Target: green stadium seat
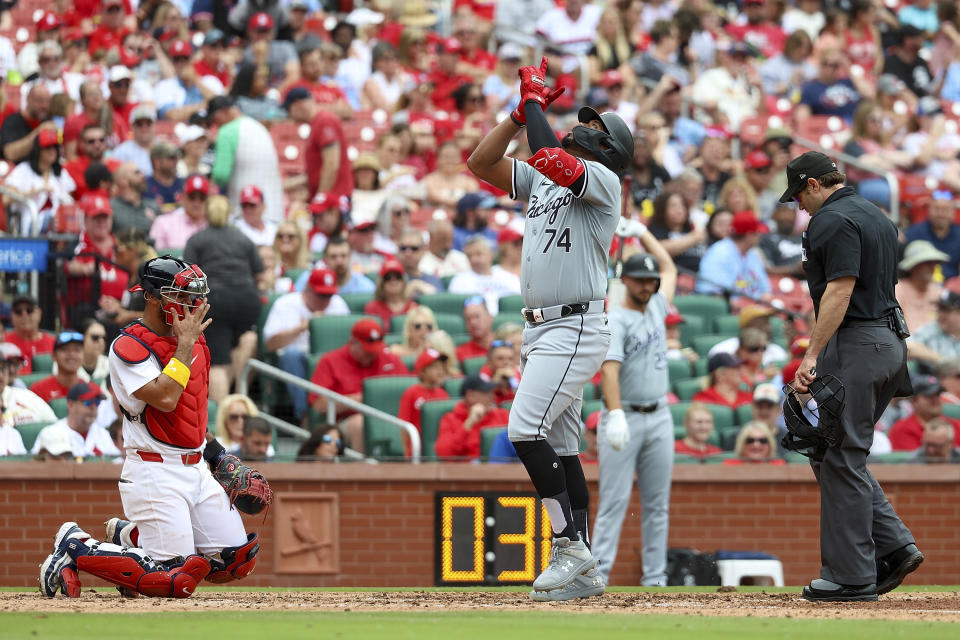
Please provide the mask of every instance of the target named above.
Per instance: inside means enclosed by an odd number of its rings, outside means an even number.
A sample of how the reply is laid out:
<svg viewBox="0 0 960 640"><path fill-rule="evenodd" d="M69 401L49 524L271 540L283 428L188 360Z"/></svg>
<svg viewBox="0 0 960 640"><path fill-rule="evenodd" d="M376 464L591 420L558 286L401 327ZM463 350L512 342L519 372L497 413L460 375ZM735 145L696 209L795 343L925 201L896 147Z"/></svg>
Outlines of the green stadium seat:
<svg viewBox="0 0 960 640"><path fill-rule="evenodd" d="M500 315L509 314L520 320L520 311L524 306L521 295L510 295L499 298L498 313Z"/></svg>
<svg viewBox="0 0 960 640"><path fill-rule="evenodd" d="M52 353L44 353L42 354L37 354L32 357L32 373L44 373L48 375L52 373L53 364Z"/></svg>
<svg viewBox="0 0 960 640"><path fill-rule="evenodd" d="M213 433L215 432L216 424L216 418L218 410L218 405L216 401L208 398L207 407L208 416L207 421L207 428L208 432Z"/></svg>
<svg viewBox="0 0 960 640"><path fill-rule="evenodd" d="M399 335L402 337L404 323L405 323L407 315L405 313L401 315L396 315L391 318L390 325L387 329L390 334Z"/></svg>
<svg viewBox="0 0 960 640"><path fill-rule="evenodd" d="M384 341L387 346L391 346L396 344L400 344L404 341L402 335L392 333L388 333L384 338Z"/></svg>
<svg viewBox="0 0 960 640"><path fill-rule="evenodd" d="M680 424L674 423L674 437L675 441L680 440L686 436L686 430L684 425Z"/></svg>
<svg viewBox="0 0 960 640"><path fill-rule="evenodd" d="M702 357L693 363L694 375L696 377L701 377L709 375L707 369L709 359Z"/></svg>
<svg viewBox="0 0 960 640"><path fill-rule="evenodd" d="M524 321L522 317L519 313L500 313L494 317L493 326L494 331L496 331L505 324L511 323L523 326Z"/></svg>
<svg viewBox="0 0 960 640"><path fill-rule="evenodd" d="M588 381L584 386L583 391L583 401L586 402L601 399L601 390L600 386Z"/></svg>
<svg viewBox="0 0 960 640"><path fill-rule="evenodd" d="M753 409L752 405L743 405L735 409L735 414L736 424L740 425L742 426L753 419Z"/></svg>
<svg viewBox="0 0 960 640"><path fill-rule="evenodd" d="M593 400L587 401L585 400L582 405L581 414L581 419L584 423L591 414L597 411L601 411L604 407L602 400Z"/></svg>
<svg viewBox="0 0 960 640"><path fill-rule="evenodd" d="M443 330L452 335L466 333L465 323L461 314L443 313L435 313L437 324L437 328Z"/></svg>
<svg viewBox="0 0 960 640"><path fill-rule="evenodd" d="M735 446L737 436L741 428L741 425L730 425L720 428L715 428L714 434L717 438L711 438L711 442L713 442L722 448L727 451L732 451Z"/></svg>
<svg viewBox="0 0 960 640"><path fill-rule="evenodd" d="M720 465L724 464L724 460L733 459L737 457L732 451L725 451L722 453L705 457L704 462L708 464L716 464Z"/></svg>
<svg viewBox="0 0 960 640"><path fill-rule="evenodd" d="M67 412L67 400L64 396L60 398L56 398L48 402L49 405L58 419L66 418Z"/></svg>
<svg viewBox="0 0 960 640"><path fill-rule="evenodd" d="M680 337L682 346L687 347L691 347L695 337L707 333L709 328L712 328L712 324L708 324L707 320L700 316L693 314L686 314L684 323L680 325Z"/></svg>
<svg viewBox="0 0 960 640"><path fill-rule="evenodd" d="M710 349L718 343L731 337L730 335L711 334L698 336L693 339L693 343L692 346L694 350L701 358L705 359Z"/></svg>
<svg viewBox="0 0 960 640"><path fill-rule="evenodd" d="M729 314L729 306L727 301L721 297L695 294L690 295L678 296L674 299L674 304L679 312L685 316L689 314L696 315L712 320L719 316Z"/></svg>
<svg viewBox="0 0 960 640"><path fill-rule="evenodd" d="M888 453L869 456L868 462L874 463L895 464L909 463L914 454L914 451L895 451Z"/></svg>
<svg viewBox="0 0 960 640"><path fill-rule="evenodd" d="M361 319L366 318L379 322L378 318L370 316L356 315L342 315L338 316L323 316L312 318L310 322L310 353L324 353L343 346L349 339L351 330L354 324Z"/></svg>
<svg viewBox="0 0 960 640"><path fill-rule="evenodd" d="M459 398L461 386L463 379L462 377L451 377L444 382L443 386L451 398Z"/></svg>
<svg viewBox="0 0 960 640"><path fill-rule="evenodd" d="M678 381L688 379L692 377L692 368L688 360L684 358L685 359L674 359L668 360L668 377L671 383L674 383Z"/></svg>
<svg viewBox="0 0 960 640"><path fill-rule="evenodd" d="M363 380L363 402L388 414L397 415L401 396L409 387L417 383L418 379L413 376L378 376ZM364 424L364 435L367 454L374 457L401 457L405 455L400 429L396 426L375 418L365 417Z"/></svg>
<svg viewBox="0 0 960 640"><path fill-rule="evenodd" d="M717 334L729 335L730 336L739 334L739 316L730 314L732 315L717 316L714 320L714 329Z"/></svg>
<svg viewBox="0 0 960 640"><path fill-rule="evenodd" d="M373 293L352 293L348 294L340 294L342 299L345 301L350 310L351 314L363 314L365 306L373 299Z"/></svg>
<svg viewBox="0 0 960 640"><path fill-rule="evenodd" d="M408 370L412 372L414 368L415 363L417 356L415 355L407 355L405 356L401 356L401 359ZM390 336L387 336L387 345L392 344L389 340Z"/></svg>
<svg viewBox="0 0 960 640"><path fill-rule="evenodd" d="M686 454L674 453L674 464L700 464L704 461L702 459L696 456Z"/></svg>
<svg viewBox="0 0 960 640"><path fill-rule="evenodd" d="M42 373L34 373L18 376L18 379L22 381L24 385L28 388L38 381L48 377L52 374L48 372Z"/></svg>
<svg viewBox="0 0 960 640"><path fill-rule="evenodd" d="M500 435L502 433L506 431L506 427L492 427L490 428L486 428L481 431L481 456L484 458L489 458L493 444Z"/></svg>
<svg viewBox="0 0 960 640"><path fill-rule="evenodd" d="M29 452L34 444L40 431L51 423L37 422L35 423L27 423L19 425L15 428L20 432L25 449Z"/></svg>
<svg viewBox="0 0 960 640"><path fill-rule="evenodd" d="M944 403L942 406L942 413L946 416L950 418L956 419L960 419L960 405L956 404Z"/></svg>
<svg viewBox="0 0 960 640"><path fill-rule="evenodd" d="M461 367L465 375L470 375L477 374L488 359L482 355L481 357L468 358L461 363Z"/></svg>
<svg viewBox="0 0 960 640"><path fill-rule="evenodd" d="M447 313L459 315L462 314L464 302L472 296L467 294L461 294L442 292L444 293L425 294L420 296L418 300L419 304L429 307L435 314L442 313Z"/></svg>
<svg viewBox="0 0 960 640"><path fill-rule="evenodd" d="M177 258L183 258L183 249L181 248L177 249L173 248L166 248L160 255L168 255Z"/></svg>
<svg viewBox="0 0 960 640"><path fill-rule="evenodd" d="M308 269L289 269L284 271L284 277L290 278L292 282L296 283L298 279L302 276L302 274L308 271Z"/></svg>
<svg viewBox="0 0 960 640"><path fill-rule="evenodd" d="M445 400L436 400L423 403L421 411L421 434L423 446L422 453L423 459L427 460L436 459L435 444L439 430L439 424L442 417L451 410L459 400L457 397Z"/></svg>
<svg viewBox="0 0 960 640"><path fill-rule="evenodd" d="M810 460L809 458L797 452L790 451L786 451L784 457L788 464L809 464Z"/></svg>
<svg viewBox="0 0 960 640"><path fill-rule="evenodd" d="M690 401L696 393L704 389L704 382L702 378L689 378L689 379L677 381L674 385L675 392L679 399L684 402Z"/></svg>
<svg viewBox="0 0 960 640"><path fill-rule="evenodd" d="M263 329L270 311L276 300L284 294L272 294L267 297L266 303L262 304L258 320L258 350L262 360L266 352L266 346L263 334Z"/></svg>

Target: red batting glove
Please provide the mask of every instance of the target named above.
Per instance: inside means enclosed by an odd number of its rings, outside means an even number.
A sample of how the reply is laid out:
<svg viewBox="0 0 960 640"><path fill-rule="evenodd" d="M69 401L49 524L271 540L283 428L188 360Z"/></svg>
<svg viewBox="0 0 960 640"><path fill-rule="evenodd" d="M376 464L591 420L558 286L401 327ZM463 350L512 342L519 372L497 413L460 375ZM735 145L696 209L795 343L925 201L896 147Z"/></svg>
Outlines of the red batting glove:
<svg viewBox="0 0 960 640"><path fill-rule="evenodd" d="M529 65L520 68L519 73L521 80L521 99L518 106L511 115L515 123L521 126L526 125L525 104L529 101L536 101L544 111L558 97L564 92L565 87L552 91L546 86L545 77L547 66L547 58L543 57L540 67Z"/></svg>
<svg viewBox="0 0 960 640"><path fill-rule="evenodd" d="M568 187L576 181L584 172L584 167L581 161L561 148L542 148L525 162L531 166L540 173L558 185L564 187Z"/></svg>

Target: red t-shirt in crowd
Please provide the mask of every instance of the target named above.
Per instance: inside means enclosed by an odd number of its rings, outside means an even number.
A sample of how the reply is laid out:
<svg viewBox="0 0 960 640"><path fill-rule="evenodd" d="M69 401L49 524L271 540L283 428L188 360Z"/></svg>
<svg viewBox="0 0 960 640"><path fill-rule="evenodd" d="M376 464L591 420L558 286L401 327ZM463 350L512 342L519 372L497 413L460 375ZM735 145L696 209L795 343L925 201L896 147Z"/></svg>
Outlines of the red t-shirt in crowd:
<svg viewBox="0 0 960 640"><path fill-rule="evenodd" d="M49 377L41 379L30 386L30 390L47 403L54 399L65 397L69 393L69 388L65 387L60 383L55 375L50 375Z"/></svg>
<svg viewBox="0 0 960 640"><path fill-rule="evenodd" d="M365 305L363 312L367 315L379 317L382 326L386 332L390 332L391 320L394 316L400 316L409 313L411 309L419 305L413 300L408 300L404 307L399 311L392 311L386 303L378 300L372 300Z"/></svg>
<svg viewBox="0 0 960 640"><path fill-rule="evenodd" d="M736 398L732 404L727 400L713 387L710 387L693 395L692 401L726 406L734 409L742 405L751 404L753 399L752 393L742 390L738 390Z"/></svg>
<svg viewBox="0 0 960 640"><path fill-rule="evenodd" d="M40 333L39 337L33 340L26 340L14 332L5 333L4 341L15 345L19 348L27 363L21 369L19 375L26 375L32 373L32 359L34 355L41 354L52 353L56 340L54 336L46 333Z"/></svg>
<svg viewBox="0 0 960 640"><path fill-rule="evenodd" d="M747 43L760 51L765 58L771 58L783 52L787 35L780 27L772 23L765 23L756 25L745 24L741 25L731 24L726 27L726 31L737 40Z"/></svg>
<svg viewBox="0 0 960 640"><path fill-rule="evenodd" d="M288 87L288 92L294 88L301 87L308 90L318 104L333 104L347 100L346 94L337 85L327 84L319 81L314 83L302 78Z"/></svg>
<svg viewBox="0 0 960 640"><path fill-rule="evenodd" d="M724 451L721 448L713 445L707 444L705 450L694 449L688 446L683 439L675 440L675 453L693 456L700 458L721 453Z"/></svg>
<svg viewBox="0 0 960 640"><path fill-rule="evenodd" d="M111 107L113 112L113 133L118 143L128 140L131 136L131 124L129 120L131 112L140 103L133 103L129 102L119 107L111 103Z"/></svg>
<svg viewBox="0 0 960 640"><path fill-rule="evenodd" d="M486 357L488 353L488 349L471 339L471 340L461 345L456 348L456 357L461 363L467 359L481 356Z"/></svg>
<svg viewBox="0 0 960 640"><path fill-rule="evenodd" d="M212 76L216 78L226 87L230 86L230 75L228 67L221 62L217 67L212 67L206 63L202 58L193 63L195 71L198 77L208 76Z"/></svg>
<svg viewBox="0 0 960 640"><path fill-rule="evenodd" d="M321 109L311 123L311 132L305 152L305 167L307 175L309 189L311 197L315 194L318 188L323 163L322 154L325 147L335 143L340 145L340 164L333 188L338 195L343 194L348 195L352 194L354 186L352 166L347 153L348 147L340 119L331 112Z"/></svg>
<svg viewBox="0 0 960 640"><path fill-rule="evenodd" d="M493 71L496 67L498 60L493 54L485 50L477 48L470 52L464 51L460 54L461 61L467 64L490 71Z"/></svg>
<svg viewBox="0 0 960 640"><path fill-rule="evenodd" d="M398 412L398 418L410 422L420 431L421 427L421 410L424 403L430 401L448 399L449 395L443 387L437 387L430 389L419 383L408 388L400 398Z"/></svg>
<svg viewBox="0 0 960 640"><path fill-rule="evenodd" d="M923 443L923 434L924 428L915 413L894 423L888 433L889 440L894 451L913 451L921 447ZM946 420L953 425L955 437L954 442L955 446L960 446L960 421L941 415L940 419Z"/></svg>
<svg viewBox="0 0 960 640"><path fill-rule="evenodd" d="M124 270L114 266L108 262L100 261L100 294L109 296L121 300L129 282L129 274ZM75 251L77 261L81 263L92 262L96 259L93 255L79 255L83 254L95 254L107 260L116 261L115 250L116 242L114 238L108 251L103 252L92 242L87 234L83 232ZM89 294L92 284L92 278L75 277L70 279L69 299L83 301L89 299L82 296L84 290Z"/></svg>
<svg viewBox="0 0 960 640"><path fill-rule="evenodd" d="M343 395L348 395L362 392L363 382L366 378L383 375L408 375L409 371L400 358L385 348L377 355L377 359L368 367L361 367L349 353L349 345L345 345L327 353L321 357L311 377L313 383ZM312 404L317 398L317 394L309 394L308 402Z"/></svg>
<svg viewBox="0 0 960 640"><path fill-rule="evenodd" d="M84 173L91 163L91 159L79 154L76 158L64 164L64 167L73 179L77 187L73 194L74 200L78 200L84 196L88 191L87 185L85 180ZM119 168L122 163L114 158L103 158L102 162L111 172L115 172Z"/></svg>
<svg viewBox="0 0 960 640"><path fill-rule="evenodd" d="M516 394L516 386L518 386L521 378L521 372L518 366L513 373L513 386L508 388L500 384L494 391L495 403L501 405L507 402L512 402ZM489 364L484 364L479 370L478 375L486 381L492 380L493 374L492 369Z"/></svg>
<svg viewBox="0 0 960 640"><path fill-rule="evenodd" d="M434 70L428 76L428 81L435 86L431 94L431 99L433 103L438 109L450 112L456 112L456 104L451 94L459 87L472 81L470 77L464 74L447 74L438 70Z"/></svg>
<svg viewBox="0 0 960 640"><path fill-rule="evenodd" d="M509 411L498 408L491 409L469 429L464 429L464 424L469 414L465 401L460 401L455 405L453 410L442 417L440 422L438 436L435 446L435 451L438 456L478 458L481 453L481 431L486 428L507 426L509 418Z"/></svg>
<svg viewBox="0 0 960 640"><path fill-rule="evenodd" d="M124 27L113 31L102 24L95 28L89 37L88 50L92 57L96 53L98 49L104 49L108 51L120 47L124 37L130 32Z"/></svg>

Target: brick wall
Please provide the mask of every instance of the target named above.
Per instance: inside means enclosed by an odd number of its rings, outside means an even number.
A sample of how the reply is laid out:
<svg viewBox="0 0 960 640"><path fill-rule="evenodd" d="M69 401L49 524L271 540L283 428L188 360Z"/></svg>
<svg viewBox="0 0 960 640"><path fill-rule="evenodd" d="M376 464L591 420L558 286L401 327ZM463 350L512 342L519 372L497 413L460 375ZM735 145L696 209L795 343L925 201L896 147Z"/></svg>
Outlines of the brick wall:
<svg viewBox="0 0 960 640"><path fill-rule="evenodd" d="M260 532L263 550L255 573L243 583L248 586L419 586L433 584L433 496L435 491L530 491L530 486L520 465L467 465L463 464L371 465L275 464L261 468L277 492L336 492L340 503L340 574L329 576L274 576L273 517L246 517L247 528ZM786 584L802 584L815 576L819 566L818 537L819 492L808 467L801 465L763 468L684 465L675 467L671 509L670 546L713 549L760 550L777 555L784 563ZM9 463L0 465L0 586L36 586L37 568L51 548L53 535L64 520L76 520L95 535L102 536L102 521L122 513L117 488L120 467L112 464ZM960 584L960 466L877 466L873 470L897 510L912 529L928 560L911 582L932 584ZM612 582L616 584L638 584L641 573L640 505L635 493L628 510ZM596 467L587 467L588 478L595 493Z"/></svg>

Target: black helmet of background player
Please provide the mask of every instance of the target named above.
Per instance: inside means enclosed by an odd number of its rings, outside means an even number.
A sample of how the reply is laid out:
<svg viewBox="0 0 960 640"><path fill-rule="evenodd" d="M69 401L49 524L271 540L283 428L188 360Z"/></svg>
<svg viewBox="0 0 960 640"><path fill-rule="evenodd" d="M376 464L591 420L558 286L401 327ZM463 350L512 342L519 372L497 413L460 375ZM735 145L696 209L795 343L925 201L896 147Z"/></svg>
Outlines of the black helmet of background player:
<svg viewBox="0 0 960 640"><path fill-rule="evenodd" d="M633 136L628 127L621 117L614 113L599 114L596 110L588 106L580 108L578 115L579 122L586 123L596 120L601 120L603 131L584 126L575 126L571 132L573 141L580 147L591 153L599 162L617 174L622 173L632 160L634 152L634 145Z"/></svg>
<svg viewBox="0 0 960 640"><path fill-rule="evenodd" d="M184 304L179 296L185 293L189 296L187 306L193 312L203 303L209 293L209 288L206 275L197 265L190 265L182 260L165 255L143 262L138 269L139 284L132 287L131 291L141 290L159 300L164 314L164 319L167 324L172 324L174 315L181 321L185 318Z"/></svg>
<svg viewBox="0 0 960 640"><path fill-rule="evenodd" d="M657 282L656 292L660 287L660 274L658 261L651 255L647 253L635 253L623 263L622 277L629 277L639 279L655 279Z"/></svg>

